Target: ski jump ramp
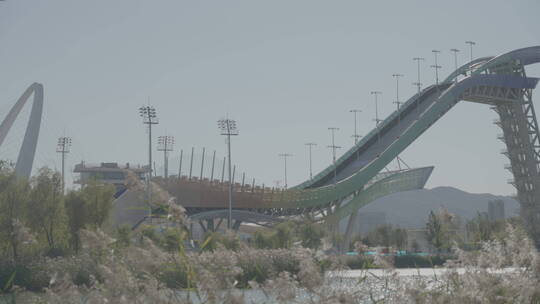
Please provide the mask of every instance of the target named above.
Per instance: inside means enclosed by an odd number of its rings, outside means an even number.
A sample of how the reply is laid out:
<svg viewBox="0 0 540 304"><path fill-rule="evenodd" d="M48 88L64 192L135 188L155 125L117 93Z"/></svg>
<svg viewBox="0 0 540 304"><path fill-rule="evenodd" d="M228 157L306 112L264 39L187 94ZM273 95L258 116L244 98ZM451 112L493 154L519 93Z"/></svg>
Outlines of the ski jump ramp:
<svg viewBox="0 0 540 304"><path fill-rule="evenodd" d="M538 78L528 77L525 72L525 66L540 62L540 45L516 50L494 57L478 58L460 67L439 83L428 86L410 98L397 110L391 114L336 161L309 180L287 190L263 189L244 191L235 188L233 208L273 216L291 216L308 213L324 218L329 222L336 222L340 219L353 214L361 207L380 197L396 192L423 188L434 167L409 169L396 172L381 172L391 162L440 118L460 101L476 102L486 104L501 116L497 124L502 128L507 149L504 153L510 160L510 169L514 176L513 184L517 190L523 216L530 229L540 233L540 137L532 100L532 92L538 82ZM164 185L191 214L202 213L227 207L225 190L212 190L221 187L212 181L189 186L189 181ZM210 212L207 219L221 212ZM197 219L204 219L203 213Z"/></svg>

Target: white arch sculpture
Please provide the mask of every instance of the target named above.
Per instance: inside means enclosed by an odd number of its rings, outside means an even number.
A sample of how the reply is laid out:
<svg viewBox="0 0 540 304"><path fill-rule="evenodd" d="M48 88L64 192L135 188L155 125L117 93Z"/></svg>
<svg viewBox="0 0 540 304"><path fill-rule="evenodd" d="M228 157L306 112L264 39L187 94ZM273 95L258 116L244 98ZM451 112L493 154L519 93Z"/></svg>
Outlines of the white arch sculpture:
<svg viewBox="0 0 540 304"><path fill-rule="evenodd" d="M22 145L18 156L15 168L15 173L19 176L25 178L29 178L31 174L36 149L37 145L40 127L43 109L43 85L38 83L33 83L22 95L11 109L0 125L0 146L1 146L14 122L22 109L32 94L34 96L29 120Z"/></svg>

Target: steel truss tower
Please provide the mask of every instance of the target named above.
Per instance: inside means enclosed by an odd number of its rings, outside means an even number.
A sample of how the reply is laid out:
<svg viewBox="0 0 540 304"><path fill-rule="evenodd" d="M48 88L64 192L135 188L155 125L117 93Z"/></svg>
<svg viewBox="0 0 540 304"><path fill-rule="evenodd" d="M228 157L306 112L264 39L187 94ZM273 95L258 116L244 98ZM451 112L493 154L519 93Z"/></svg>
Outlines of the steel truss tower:
<svg viewBox="0 0 540 304"><path fill-rule="evenodd" d="M540 244L540 134L532 100L532 89L523 89L507 87L483 86L478 86L465 91L463 95L465 100L494 104L492 108L499 114L500 120L494 122L502 129L503 133L497 137L506 144L507 150L501 151L510 160L510 165L505 166L513 175L515 179L508 181L517 189L517 198L521 206L521 215L527 228L539 246ZM526 78L525 69L519 62L514 62L504 65L487 70L487 74L511 75Z"/></svg>

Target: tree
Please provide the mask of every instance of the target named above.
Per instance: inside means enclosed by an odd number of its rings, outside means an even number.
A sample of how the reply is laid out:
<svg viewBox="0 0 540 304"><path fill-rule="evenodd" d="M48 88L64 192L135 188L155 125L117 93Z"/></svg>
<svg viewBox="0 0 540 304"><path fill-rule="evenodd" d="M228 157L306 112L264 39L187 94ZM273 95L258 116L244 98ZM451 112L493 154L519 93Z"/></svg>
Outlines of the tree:
<svg viewBox="0 0 540 304"><path fill-rule="evenodd" d="M395 248L402 249L406 247L408 239L406 230L389 224L385 224L379 226L374 230L368 233L366 237L361 241L369 246L378 246L389 247L394 246Z"/></svg>
<svg viewBox="0 0 540 304"><path fill-rule="evenodd" d="M293 233L292 224L288 222L283 222L285 223L281 223L276 226L276 230L274 235L275 243L275 248L290 248L293 242Z"/></svg>
<svg viewBox="0 0 540 304"><path fill-rule="evenodd" d="M67 216L67 224L69 235L69 242L72 249L78 251L80 247L80 239L79 232L84 228L87 223L88 219L87 213L88 213L86 204L81 192L77 191L73 191L68 193L65 199L65 209Z"/></svg>
<svg viewBox="0 0 540 304"><path fill-rule="evenodd" d="M262 249L268 249L289 248L291 247L294 239L293 230L293 222L285 222L277 225L270 231L256 231L253 237L254 243L257 248Z"/></svg>
<svg viewBox="0 0 540 304"><path fill-rule="evenodd" d="M325 236L325 232L320 225L309 221L300 225L299 230L299 235L301 242L302 246L308 248L317 249L321 246L322 242L322 238Z"/></svg>
<svg viewBox="0 0 540 304"><path fill-rule="evenodd" d="M24 218L24 210L28 203L29 185L26 181L20 179L9 170L4 167L0 169L0 244L2 244L14 264L18 263L21 244L27 241L22 237L25 235Z"/></svg>
<svg viewBox="0 0 540 304"><path fill-rule="evenodd" d="M506 221L502 220L490 221L485 214L478 213L476 217L467 222L465 227L466 227L467 234L469 241L475 243L479 243L492 240L498 237L502 237L505 233Z"/></svg>
<svg viewBox="0 0 540 304"><path fill-rule="evenodd" d="M82 196L85 202L87 209L87 216L88 220L87 222L92 228L100 228L107 219L111 211L114 198L115 189L113 185L103 183L92 179L82 190Z"/></svg>
<svg viewBox="0 0 540 304"><path fill-rule="evenodd" d="M406 248L408 244L408 239L407 230L402 228L395 228L392 234L393 238L393 244L400 250L402 250Z"/></svg>
<svg viewBox="0 0 540 304"><path fill-rule="evenodd" d="M28 210L28 222L30 227L36 232L41 235L46 239L49 249L58 248L61 241L61 237L65 234L66 228L66 219L63 201L62 186L62 180L60 175L47 168L41 168L37 176L32 179L32 189L30 195L30 204Z"/></svg>
<svg viewBox="0 0 540 304"><path fill-rule="evenodd" d="M428 241L438 252L445 247L447 238L440 217L432 211L430 212L426 226L426 231L427 229L426 236Z"/></svg>
<svg viewBox="0 0 540 304"><path fill-rule="evenodd" d="M132 231L130 226L125 224L116 228L115 233L116 241L116 245L121 248L130 246L132 237Z"/></svg>

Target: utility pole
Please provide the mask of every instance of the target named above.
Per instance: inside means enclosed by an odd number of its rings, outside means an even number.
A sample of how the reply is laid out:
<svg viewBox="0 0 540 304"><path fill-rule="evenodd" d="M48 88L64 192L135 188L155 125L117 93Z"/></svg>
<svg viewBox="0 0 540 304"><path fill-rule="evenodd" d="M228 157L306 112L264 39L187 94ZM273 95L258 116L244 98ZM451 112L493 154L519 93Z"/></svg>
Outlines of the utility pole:
<svg viewBox="0 0 540 304"><path fill-rule="evenodd" d="M331 131L332 145L331 145L327 147L332 149L333 160L334 170L334 184L336 184L337 171L336 164L336 149L342 148L340 146L336 146L335 143L335 131L339 130L339 128L335 127L330 127L327 129Z"/></svg>
<svg viewBox="0 0 540 304"><path fill-rule="evenodd" d="M229 187L228 196L229 200L228 211L228 229L230 230L232 227L232 197L233 185L231 167L231 136L235 136L239 134L236 125L236 121L226 118L227 119L222 119L218 121L218 126L221 130L221 135L225 135L227 139L228 153L228 165Z"/></svg>
<svg viewBox="0 0 540 304"><path fill-rule="evenodd" d="M417 82L413 83L413 85L417 86L418 90L418 93L420 93L422 84L420 81L420 61L424 61L426 59L421 57L420 57L416 57L412 59L415 61L417 61Z"/></svg>
<svg viewBox="0 0 540 304"><path fill-rule="evenodd" d="M148 155L149 159L148 164L148 172L146 181L147 191L147 196L149 207L149 217L151 221L152 215L152 211L151 207L152 201L151 180L152 176L152 125L158 124L158 121L155 108L149 105L145 106L139 107L139 113L143 120L143 124L146 124L148 127Z"/></svg>
<svg viewBox="0 0 540 304"><path fill-rule="evenodd" d="M467 41L464 43L469 44L470 48L470 60L472 63L473 59L473 47L476 43L473 41Z"/></svg>
<svg viewBox="0 0 540 304"><path fill-rule="evenodd" d="M169 152L173 151L174 140L174 136L169 136L165 135L167 136L159 136L158 139L158 149L156 150L163 152L164 156L164 177L166 181L168 178L168 156Z"/></svg>
<svg viewBox="0 0 540 304"><path fill-rule="evenodd" d="M312 171L312 147L317 145L316 143L308 142L310 143L305 143L306 146L308 146L309 154L309 172L310 180L314 179L313 178Z"/></svg>
<svg viewBox="0 0 540 304"><path fill-rule="evenodd" d="M458 67L457 57L457 53L461 51L460 50L455 48L453 48L449 50L454 53L454 61L455 69L453 70L457 71ZM458 77L456 74L455 82L457 83L458 79Z"/></svg>
<svg viewBox="0 0 540 304"><path fill-rule="evenodd" d="M286 189L288 188L287 175L287 157L294 156L291 154L286 153L282 153L278 155L281 157L283 157L284 161L284 189Z"/></svg>
<svg viewBox="0 0 540 304"><path fill-rule="evenodd" d="M353 136L354 140L354 144L356 145L360 136L357 132L357 114L363 111L357 109L353 109L348 112L350 112L354 114L354 132Z"/></svg>
<svg viewBox="0 0 540 304"><path fill-rule="evenodd" d="M439 64L438 66L437 55L441 52L438 50L432 50L432 52L434 55L435 60L435 64L430 66L435 69L436 83L437 86L439 84L438 73L438 69L442 67Z"/></svg>
<svg viewBox="0 0 540 304"><path fill-rule="evenodd" d="M63 136L63 137L58 138L57 148L56 152L61 154L61 170L62 186L61 184L62 190L62 194L64 194L65 190L65 162L66 154L70 152L70 148L72 143L72 138L68 137Z"/></svg>

